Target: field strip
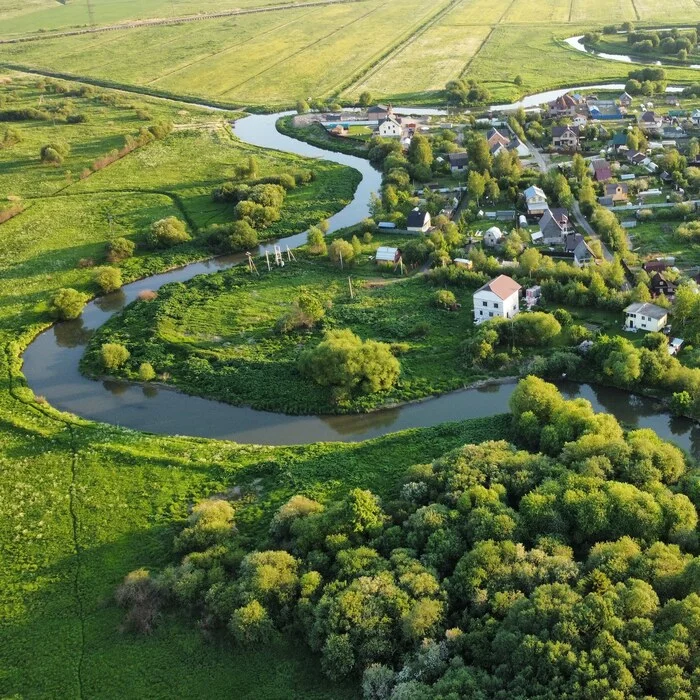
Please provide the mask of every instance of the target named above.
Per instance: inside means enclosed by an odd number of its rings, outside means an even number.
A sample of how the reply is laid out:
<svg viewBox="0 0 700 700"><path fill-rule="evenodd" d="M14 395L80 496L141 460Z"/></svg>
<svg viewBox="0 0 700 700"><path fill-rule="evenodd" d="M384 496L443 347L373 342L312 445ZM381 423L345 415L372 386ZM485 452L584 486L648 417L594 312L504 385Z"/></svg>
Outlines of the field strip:
<svg viewBox="0 0 700 700"><path fill-rule="evenodd" d="M235 85L229 87L223 92L218 94L221 96L231 92L259 77L265 73L283 64L287 61L301 54L311 48L323 42L347 28L368 17L386 6L386 3L373 8L366 13L335 29L326 35L319 38L286 56L255 74L250 76L243 81Z"/></svg>
<svg viewBox="0 0 700 700"><path fill-rule="evenodd" d="M493 34L496 29L497 25L491 27L489 32L483 40L477 50L470 58L465 65L459 76L461 78L463 78L468 70L472 63L482 50L491 38Z"/></svg>
<svg viewBox="0 0 700 700"><path fill-rule="evenodd" d="M365 0L313 0L305 3L291 3L253 8L239 9L169 18L163 18L140 20L77 30L49 33L35 34L12 38L0 39L0 44L11 44L73 36L78 36L87 34L155 26L184 24L198 21L267 12L273 12L294 9L361 2Z"/></svg>
<svg viewBox="0 0 700 700"><path fill-rule="evenodd" d="M574 4L574 0L570 0L569 10L568 21L570 24L572 21L573 10Z"/></svg>
<svg viewBox="0 0 700 700"><path fill-rule="evenodd" d="M214 52L197 58L183 65L181 65L146 82L147 86L155 83L172 75L187 69L196 64L221 55L234 50L243 46L247 43L257 40L271 33L278 31L298 22L308 16L312 12L306 12L293 19L274 26L262 32L252 35L241 42L226 46L220 50Z"/></svg>
<svg viewBox="0 0 700 700"><path fill-rule="evenodd" d="M350 90L374 75L391 60L398 55L429 28L441 19L457 6L463 0L451 0L448 4L431 16L415 29L400 39L383 54L366 66L360 69L350 78L336 86L332 90L343 91Z"/></svg>

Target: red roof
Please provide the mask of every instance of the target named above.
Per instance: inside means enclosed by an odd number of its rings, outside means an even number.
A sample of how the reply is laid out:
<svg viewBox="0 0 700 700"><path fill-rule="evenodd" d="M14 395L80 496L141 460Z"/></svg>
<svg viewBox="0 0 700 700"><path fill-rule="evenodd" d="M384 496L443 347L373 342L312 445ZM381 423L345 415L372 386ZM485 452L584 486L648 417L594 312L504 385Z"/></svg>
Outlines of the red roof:
<svg viewBox="0 0 700 700"><path fill-rule="evenodd" d="M504 275L501 275L480 288L478 291L490 291L503 300L509 298L514 292L518 292L522 287L514 280L508 276Z"/></svg>

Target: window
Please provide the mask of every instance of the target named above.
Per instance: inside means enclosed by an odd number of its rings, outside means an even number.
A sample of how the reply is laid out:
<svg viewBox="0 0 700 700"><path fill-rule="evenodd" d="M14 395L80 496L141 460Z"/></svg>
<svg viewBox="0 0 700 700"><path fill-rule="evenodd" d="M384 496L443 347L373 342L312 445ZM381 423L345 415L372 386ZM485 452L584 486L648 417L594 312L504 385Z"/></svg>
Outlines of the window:
<svg viewBox="0 0 700 700"><path fill-rule="evenodd" d="M493 317L493 312L489 312L489 317Z"/></svg>
<svg viewBox="0 0 700 700"><path fill-rule="evenodd" d="M488 303L489 302L483 301L482 304L485 307L487 307Z"/></svg>
<svg viewBox="0 0 700 700"><path fill-rule="evenodd" d="M481 316L483 316L483 312L481 309L479 312L480 317Z"/></svg>
<svg viewBox="0 0 700 700"><path fill-rule="evenodd" d="M497 309L499 308L499 304L498 303L494 303L494 308Z"/></svg>

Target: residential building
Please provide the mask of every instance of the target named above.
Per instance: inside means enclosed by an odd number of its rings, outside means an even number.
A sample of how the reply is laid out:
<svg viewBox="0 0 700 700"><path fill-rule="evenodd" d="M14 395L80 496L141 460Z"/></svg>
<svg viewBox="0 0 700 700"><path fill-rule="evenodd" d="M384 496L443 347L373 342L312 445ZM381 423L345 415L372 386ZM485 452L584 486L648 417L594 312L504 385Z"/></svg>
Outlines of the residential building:
<svg viewBox="0 0 700 700"><path fill-rule="evenodd" d="M667 279L662 272L656 272L651 276L650 286L652 294L655 297L663 294L668 297L673 297L677 288L677 284Z"/></svg>
<svg viewBox="0 0 700 700"><path fill-rule="evenodd" d="M527 158L531 156L530 150L525 143L524 143L516 136L511 139L511 140L506 147L509 152L515 151L520 158Z"/></svg>
<svg viewBox="0 0 700 700"><path fill-rule="evenodd" d="M530 216L543 215L549 208L547 198L543 190L537 186L533 185L524 190L524 195L528 213Z"/></svg>
<svg viewBox="0 0 700 700"><path fill-rule="evenodd" d="M605 206L612 206L627 203L629 199L629 192L628 185L624 183L616 182L605 184L603 199L612 203L610 204L605 204Z"/></svg>
<svg viewBox="0 0 700 700"><path fill-rule="evenodd" d="M633 101L632 95L631 97L626 91L620 96L619 101L620 105L626 108L628 108L632 105Z"/></svg>
<svg viewBox="0 0 700 700"><path fill-rule="evenodd" d="M651 303L639 302L635 302L624 309L625 317L625 328L633 330L660 331L667 325L668 317L668 313L666 309Z"/></svg>
<svg viewBox="0 0 700 700"><path fill-rule="evenodd" d="M566 235L564 239L564 248L565 252L570 253L574 253L574 252L582 241L584 241L584 236L579 233L571 232Z"/></svg>
<svg viewBox="0 0 700 700"><path fill-rule="evenodd" d="M466 168L468 164L468 154L465 152L459 152L457 153L451 153L447 154L447 158L450 165L451 171L454 173L459 172L463 172Z"/></svg>
<svg viewBox="0 0 700 700"><path fill-rule="evenodd" d="M608 145L612 147L616 152L627 147L627 133L615 133L612 138L609 142Z"/></svg>
<svg viewBox="0 0 700 700"><path fill-rule="evenodd" d="M391 138L392 137L401 137L403 130L401 124L393 116L389 116L379 122L378 131L379 136Z"/></svg>
<svg viewBox="0 0 700 700"><path fill-rule="evenodd" d="M644 271L650 274L658 272L663 272L668 268L668 264L665 260L651 260L644 263L642 267Z"/></svg>
<svg viewBox="0 0 700 700"><path fill-rule="evenodd" d="M567 94L561 96L548 104L547 116L552 117L573 116L576 114L578 103L576 99L567 93Z"/></svg>
<svg viewBox="0 0 700 700"><path fill-rule="evenodd" d="M552 145L557 150L570 152L579 150L580 146L580 131L578 126L554 126L552 129Z"/></svg>
<svg viewBox="0 0 700 700"><path fill-rule="evenodd" d="M407 221L407 230L413 232L426 232L430 229L431 223L430 213L421 211L419 208L415 208L408 214Z"/></svg>
<svg viewBox="0 0 700 700"><path fill-rule="evenodd" d="M691 115L691 119L692 123L696 126L700 126L700 109L695 109Z"/></svg>
<svg viewBox="0 0 700 700"><path fill-rule="evenodd" d="M383 120L390 116L393 116L393 110L391 106L387 106L380 104L372 106L367 109L367 116L369 121L375 121L378 123Z"/></svg>
<svg viewBox="0 0 700 700"><path fill-rule="evenodd" d="M585 240L581 239L573 252L574 259L574 263L577 267L581 267L594 261L596 257L592 250Z"/></svg>
<svg viewBox="0 0 700 700"><path fill-rule="evenodd" d="M519 297L521 286L513 279L505 275L500 275L477 290L473 295L474 319L477 324L495 317L511 319L519 312Z"/></svg>
<svg viewBox="0 0 700 700"><path fill-rule="evenodd" d="M401 252L399 248L386 246L379 246L375 254L375 261L378 263L382 262L385 263L392 263L394 264L398 262L401 256Z"/></svg>
<svg viewBox="0 0 700 700"><path fill-rule="evenodd" d="M594 178L596 181L601 182L612 179L612 174L611 165L606 160L599 159L591 161L591 168L593 172Z"/></svg>
<svg viewBox="0 0 700 700"><path fill-rule="evenodd" d="M663 118L655 113L654 111L648 110L639 115L638 124L641 130L647 133L660 131L663 125Z"/></svg>
<svg viewBox="0 0 700 700"><path fill-rule="evenodd" d="M586 115L580 114L576 114L571 121L572 125L582 129L586 127L588 123L588 119Z"/></svg>
<svg viewBox="0 0 700 700"><path fill-rule="evenodd" d="M490 148L493 148L496 144L500 144L505 147L509 144L511 140L511 136L505 130L500 132L497 128L492 128L487 132L486 139L488 143Z"/></svg>
<svg viewBox="0 0 700 700"><path fill-rule="evenodd" d="M488 229L484 234L483 239L484 245L490 247L494 247L498 245L503 241L504 235L502 231L498 227L494 226Z"/></svg>
<svg viewBox="0 0 700 700"><path fill-rule="evenodd" d="M542 242L546 245L562 245L567 231L560 221L554 215L550 209L547 209L539 221L539 227L542 234Z"/></svg>

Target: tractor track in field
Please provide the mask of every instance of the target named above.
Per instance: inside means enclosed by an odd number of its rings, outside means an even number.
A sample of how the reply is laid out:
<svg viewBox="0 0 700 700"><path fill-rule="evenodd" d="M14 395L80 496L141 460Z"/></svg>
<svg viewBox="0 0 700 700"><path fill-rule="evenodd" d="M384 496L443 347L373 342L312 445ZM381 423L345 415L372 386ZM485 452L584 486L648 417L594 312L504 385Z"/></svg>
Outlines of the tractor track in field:
<svg viewBox="0 0 700 700"><path fill-rule="evenodd" d="M429 17L413 31L409 34L400 39L376 60L366 67L361 69L348 79L336 89L338 93L352 88L374 75L390 61L402 52L427 31L431 27L452 11L463 0L451 0L446 6Z"/></svg>
<svg viewBox="0 0 700 700"><path fill-rule="evenodd" d="M481 52L493 35L498 25L493 25L489 31L480 44L478 48L474 53L468 60L459 75L460 79L464 77L471 66L473 62Z"/></svg>
<svg viewBox="0 0 700 700"><path fill-rule="evenodd" d="M89 34L157 26L184 24L198 21L231 17L246 15L331 5L363 2L365 0L314 0L303 3L288 3L254 8L238 9L194 15L190 15L168 18L159 18L139 20L115 24L56 32L50 32L0 39L0 44L14 44L65 37L79 36Z"/></svg>
<svg viewBox="0 0 700 700"><path fill-rule="evenodd" d="M636 4L635 0L631 0L631 2L636 18L637 21L640 21L642 18Z"/></svg>

